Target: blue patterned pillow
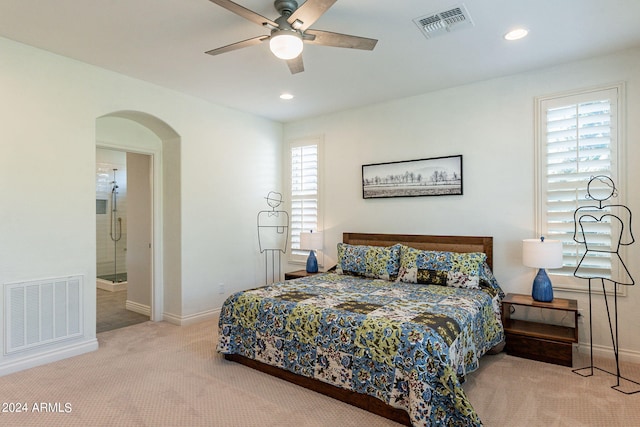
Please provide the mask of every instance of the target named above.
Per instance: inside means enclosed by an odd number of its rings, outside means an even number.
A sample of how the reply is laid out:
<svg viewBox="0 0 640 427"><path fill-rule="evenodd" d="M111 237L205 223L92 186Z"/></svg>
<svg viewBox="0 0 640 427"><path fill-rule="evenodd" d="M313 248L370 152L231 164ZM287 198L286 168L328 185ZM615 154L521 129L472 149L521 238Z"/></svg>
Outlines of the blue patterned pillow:
<svg viewBox="0 0 640 427"><path fill-rule="evenodd" d="M442 251L433 251L421 250L405 246L402 246L400 266L400 281L409 283L431 284L463 288L478 289L480 285L480 276L484 271L483 267L486 260L486 254L478 252L466 253L461 253Z"/></svg>
<svg viewBox="0 0 640 427"><path fill-rule="evenodd" d="M500 300L504 298L505 296L504 292L499 285L492 271L487 262L484 262L481 269L480 276L480 288L483 289L491 295L496 296Z"/></svg>
<svg viewBox="0 0 640 427"><path fill-rule="evenodd" d="M401 245L398 244L390 247L373 246L363 245L351 245L343 243L337 243L338 259L336 270L337 274L342 274L367 277L388 280L396 280L399 272L400 264L400 255Z"/></svg>

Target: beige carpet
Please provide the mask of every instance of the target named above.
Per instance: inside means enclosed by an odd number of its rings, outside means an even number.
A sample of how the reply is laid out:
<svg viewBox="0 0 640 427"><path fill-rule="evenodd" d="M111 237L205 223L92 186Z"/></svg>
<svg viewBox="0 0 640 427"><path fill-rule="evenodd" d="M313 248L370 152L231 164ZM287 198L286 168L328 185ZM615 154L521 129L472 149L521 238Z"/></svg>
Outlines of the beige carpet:
<svg viewBox="0 0 640 427"><path fill-rule="evenodd" d="M27 413L0 413L0 426L275 426L393 426L397 424L364 411L225 360L215 352L216 320L185 327L149 322L98 334L100 347L98 351L0 378L1 402L26 403ZM472 403L486 426L640 426L640 394L627 396L610 389L616 378L604 374L582 379L568 368L501 355L482 358L482 368L469 376L465 388ZM634 365L622 373L634 379L640 377L640 369ZM33 412L33 406L42 402L51 412Z"/></svg>
<svg viewBox="0 0 640 427"><path fill-rule="evenodd" d="M620 426L640 426L640 393L633 395L626 395L610 388L616 384L616 377L596 370L593 377L582 377L572 372L571 368L514 357L502 353L496 356L486 356L481 359L481 367L469 376L464 386L467 395L486 426L535 426L556 427L601 426L605 427ZM621 375L640 382L640 367L636 365L622 364ZM598 360L595 365L612 372L616 371L613 361ZM588 359L574 354L574 363L577 368L589 365ZM640 386L621 380L624 391L640 390Z"/></svg>

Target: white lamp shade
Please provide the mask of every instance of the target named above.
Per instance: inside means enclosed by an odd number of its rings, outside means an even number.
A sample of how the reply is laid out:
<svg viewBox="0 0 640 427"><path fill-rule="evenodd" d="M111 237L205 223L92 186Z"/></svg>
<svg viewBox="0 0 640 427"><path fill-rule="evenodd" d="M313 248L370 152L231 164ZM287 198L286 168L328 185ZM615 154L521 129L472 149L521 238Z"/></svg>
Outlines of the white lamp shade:
<svg viewBox="0 0 640 427"><path fill-rule="evenodd" d="M288 60L295 58L303 51L303 42L298 33L291 31L281 30L272 35L269 42L270 46L270 49L275 56L281 59Z"/></svg>
<svg viewBox="0 0 640 427"><path fill-rule="evenodd" d="M544 239L544 242L539 239L525 239L523 242L523 265L534 268L559 268L563 266L562 242L558 240L554 240Z"/></svg>
<svg viewBox="0 0 640 427"><path fill-rule="evenodd" d="M310 232L308 233L304 232L300 234L300 249L307 250L321 250L323 247L323 237L321 232Z"/></svg>

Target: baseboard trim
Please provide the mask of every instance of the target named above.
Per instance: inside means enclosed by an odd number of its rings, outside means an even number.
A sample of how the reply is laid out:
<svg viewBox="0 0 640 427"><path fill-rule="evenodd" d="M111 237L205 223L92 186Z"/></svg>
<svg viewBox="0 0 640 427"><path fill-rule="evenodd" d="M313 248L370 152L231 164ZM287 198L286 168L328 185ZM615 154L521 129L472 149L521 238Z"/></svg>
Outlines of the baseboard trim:
<svg viewBox="0 0 640 427"><path fill-rule="evenodd" d="M99 346L96 338L91 338L90 340L72 344L59 348L26 356L18 359L9 361L5 363L0 363L0 376L2 376L43 365L97 350Z"/></svg>
<svg viewBox="0 0 640 427"><path fill-rule="evenodd" d="M618 355L620 361L640 364L640 352L628 350L619 349ZM614 349L611 347L593 344L593 356L596 357L615 359ZM590 347L589 343L580 342L577 349L580 354L583 355L589 356L590 351Z"/></svg>
<svg viewBox="0 0 640 427"><path fill-rule="evenodd" d="M141 304L133 301L127 300L126 299L125 307L127 310L135 312L144 315L151 317L151 307L146 305Z"/></svg>
<svg viewBox="0 0 640 427"><path fill-rule="evenodd" d="M214 318L220 313L221 308L214 309L205 311L185 316L181 316L170 313L163 313L163 320L175 325L181 326L185 326L197 323Z"/></svg>

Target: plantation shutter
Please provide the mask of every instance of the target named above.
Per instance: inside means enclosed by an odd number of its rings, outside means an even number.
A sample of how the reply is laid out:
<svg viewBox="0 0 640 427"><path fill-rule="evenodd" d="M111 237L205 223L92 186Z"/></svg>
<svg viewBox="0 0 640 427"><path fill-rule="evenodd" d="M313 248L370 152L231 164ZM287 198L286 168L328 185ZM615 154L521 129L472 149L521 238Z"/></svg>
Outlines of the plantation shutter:
<svg viewBox="0 0 640 427"><path fill-rule="evenodd" d="M575 223L574 213L579 207L597 206L598 202L587 197L587 186L592 176L605 175L617 183L618 166L617 161L618 131L618 87L539 100L539 113L541 121L539 144L540 204L540 235L563 241L563 268L550 270L550 273L571 276L586 251L585 245L576 243L574 239ZM581 262L581 272L585 267L596 277L611 277L611 254L590 252L590 256ZM605 220L585 232L585 239L605 250L612 247L611 235L616 233L610 221ZM618 200L609 200L604 204L617 204Z"/></svg>
<svg viewBox="0 0 640 427"><path fill-rule="evenodd" d="M307 256L309 251L300 251L300 232L318 231L319 170L318 144L291 146L291 227L290 225L292 256Z"/></svg>

